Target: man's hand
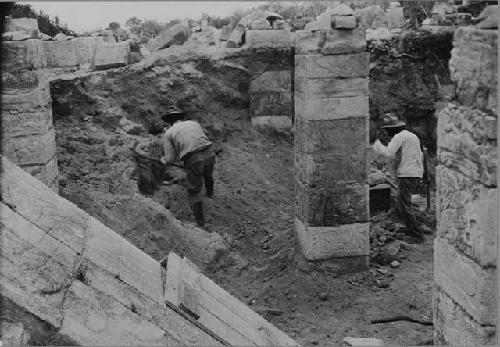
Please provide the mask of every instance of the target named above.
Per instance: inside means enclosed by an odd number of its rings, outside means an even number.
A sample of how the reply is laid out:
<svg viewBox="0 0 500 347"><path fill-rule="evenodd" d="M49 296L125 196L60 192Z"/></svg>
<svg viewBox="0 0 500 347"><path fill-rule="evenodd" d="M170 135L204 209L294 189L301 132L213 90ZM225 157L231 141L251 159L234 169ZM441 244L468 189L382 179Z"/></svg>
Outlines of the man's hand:
<svg viewBox="0 0 500 347"><path fill-rule="evenodd" d="M167 163L166 158L165 157L161 157L160 160L160 162L164 165L168 164Z"/></svg>
<svg viewBox="0 0 500 347"><path fill-rule="evenodd" d="M383 129L379 129L377 133L377 137L382 143L383 144L387 146L387 145L390 141L391 138L390 137L387 131L388 130Z"/></svg>

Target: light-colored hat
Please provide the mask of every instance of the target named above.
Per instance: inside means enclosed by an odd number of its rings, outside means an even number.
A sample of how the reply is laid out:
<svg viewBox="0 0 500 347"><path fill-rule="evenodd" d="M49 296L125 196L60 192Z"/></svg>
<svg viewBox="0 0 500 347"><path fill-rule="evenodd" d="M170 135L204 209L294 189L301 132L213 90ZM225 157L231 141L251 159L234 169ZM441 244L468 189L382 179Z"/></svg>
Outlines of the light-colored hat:
<svg viewBox="0 0 500 347"><path fill-rule="evenodd" d="M398 119L398 117L393 113L387 113L383 115L381 128L394 128L401 127L405 126L405 122Z"/></svg>

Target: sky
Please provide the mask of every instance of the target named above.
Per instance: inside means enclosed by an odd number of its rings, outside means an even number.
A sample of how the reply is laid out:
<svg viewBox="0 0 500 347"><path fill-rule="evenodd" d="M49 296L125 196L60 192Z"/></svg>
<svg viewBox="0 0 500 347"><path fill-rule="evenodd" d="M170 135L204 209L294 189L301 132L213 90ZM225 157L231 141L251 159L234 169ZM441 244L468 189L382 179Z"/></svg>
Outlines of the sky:
<svg viewBox="0 0 500 347"><path fill-rule="evenodd" d="M97 29L106 28L110 22L116 21L123 27L127 19L133 16L143 19L152 19L164 23L174 19L181 19L185 18L200 19L203 12L211 15L223 17L230 14L235 10L239 8L244 9L255 7L263 3L256 1L251 2L235 1L96 1L92 2L74 1L65 1L43 2L35 1L37 2L23 2L21 3L29 4L37 11L41 10L45 13L49 15L52 20L57 15L62 23L67 23L70 29L80 32Z"/></svg>

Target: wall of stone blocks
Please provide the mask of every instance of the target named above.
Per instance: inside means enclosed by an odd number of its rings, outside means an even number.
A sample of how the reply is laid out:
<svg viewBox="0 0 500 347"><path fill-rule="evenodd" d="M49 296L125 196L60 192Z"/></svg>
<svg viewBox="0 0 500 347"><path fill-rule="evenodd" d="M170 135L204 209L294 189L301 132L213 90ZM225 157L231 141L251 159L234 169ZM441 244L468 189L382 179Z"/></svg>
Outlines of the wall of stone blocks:
<svg viewBox="0 0 500 347"><path fill-rule="evenodd" d="M41 41L32 39L24 41L5 41L2 45L2 80L3 86L1 98L2 108L2 146L3 154L54 190L58 192L58 173L54 127L53 127L51 103L48 75L44 68L46 64Z"/></svg>
<svg viewBox="0 0 500 347"><path fill-rule="evenodd" d="M276 129L291 129L293 120L292 64L293 60L290 33L284 30L247 30L246 35L246 42L242 49L253 57L251 66L249 66L250 75L249 90L250 112L252 126Z"/></svg>
<svg viewBox="0 0 500 347"><path fill-rule="evenodd" d="M495 344L495 327L497 320L497 235L499 231L496 168L498 154L497 129L497 30L479 30L472 27L462 27L455 32L452 54L449 64L452 79L455 84L455 98L438 113L438 126L437 207L438 230L434 245L434 277L435 283L433 301L435 336L435 344L470 345Z"/></svg>
<svg viewBox="0 0 500 347"><path fill-rule="evenodd" d="M316 260L336 258L359 258L358 264L368 266L369 244L369 215L366 150L368 145L369 104L368 99L369 53L364 52L364 31L354 27L350 28L312 31L297 31L295 37L295 122L294 126L295 142L296 206L296 232L302 253L308 260ZM351 16L347 18L337 18L337 23L348 23ZM335 18L332 14L331 22L334 28Z"/></svg>

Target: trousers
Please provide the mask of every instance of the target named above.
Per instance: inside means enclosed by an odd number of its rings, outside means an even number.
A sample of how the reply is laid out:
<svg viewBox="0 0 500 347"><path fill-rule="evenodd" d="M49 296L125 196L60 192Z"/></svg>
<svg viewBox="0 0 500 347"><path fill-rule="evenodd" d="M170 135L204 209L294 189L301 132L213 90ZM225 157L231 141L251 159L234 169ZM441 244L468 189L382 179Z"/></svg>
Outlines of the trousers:
<svg viewBox="0 0 500 347"><path fill-rule="evenodd" d="M196 152L190 153L183 158L184 164L184 169L186 176L186 181L188 196L188 203L192 206L197 202L201 202L201 191L204 183L207 195L210 196L213 194L214 181L213 176L213 172L216 161L215 157L215 153L211 145L206 148Z"/></svg>
<svg viewBox="0 0 500 347"><path fill-rule="evenodd" d="M414 233L420 233L415 213L411 205L411 194L417 193L420 180L420 178L416 177L398 177L398 198L396 204L396 209L399 215L403 220L410 231Z"/></svg>

